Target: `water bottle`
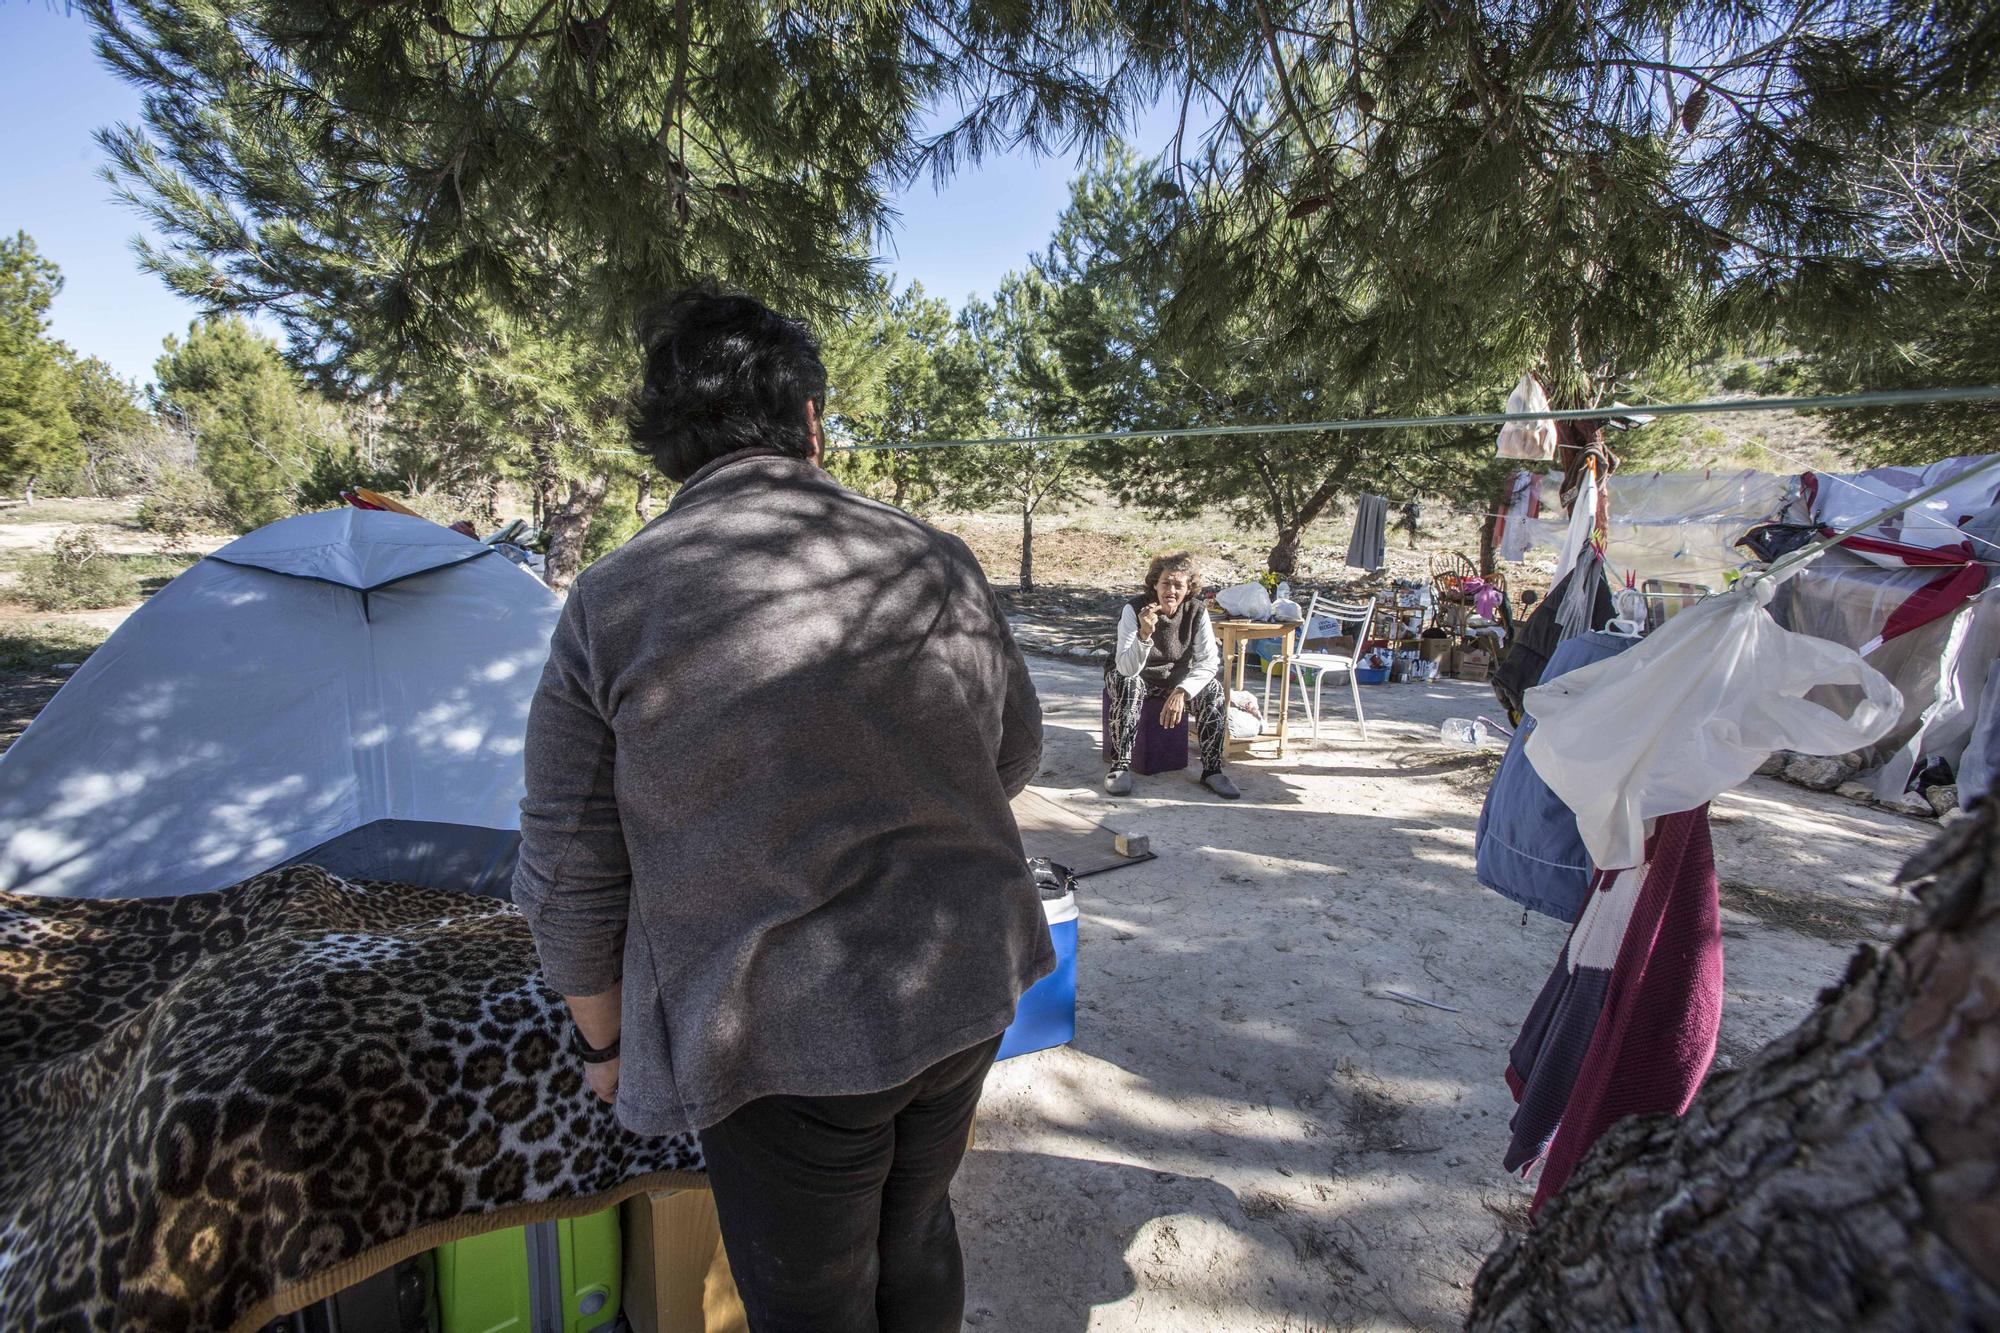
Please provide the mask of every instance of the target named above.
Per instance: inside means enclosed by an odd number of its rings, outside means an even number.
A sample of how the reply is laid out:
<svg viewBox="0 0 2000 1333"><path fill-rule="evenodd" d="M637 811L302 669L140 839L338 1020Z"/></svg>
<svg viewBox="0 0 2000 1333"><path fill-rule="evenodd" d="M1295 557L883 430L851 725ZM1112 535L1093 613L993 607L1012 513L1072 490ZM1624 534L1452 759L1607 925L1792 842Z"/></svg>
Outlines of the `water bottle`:
<svg viewBox="0 0 2000 1333"><path fill-rule="evenodd" d="M1483 728L1477 719L1449 718L1442 722L1439 733L1440 743L1452 748L1469 750L1480 748L1480 733Z"/></svg>
<svg viewBox="0 0 2000 1333"><path fill-rule="evenodd" d="M1475 750L1503 746L1506 739L1504 734L1482 717L1473 719L1449 718L1441 724L1439 734L1440 743L1455 749Z"/></svg>

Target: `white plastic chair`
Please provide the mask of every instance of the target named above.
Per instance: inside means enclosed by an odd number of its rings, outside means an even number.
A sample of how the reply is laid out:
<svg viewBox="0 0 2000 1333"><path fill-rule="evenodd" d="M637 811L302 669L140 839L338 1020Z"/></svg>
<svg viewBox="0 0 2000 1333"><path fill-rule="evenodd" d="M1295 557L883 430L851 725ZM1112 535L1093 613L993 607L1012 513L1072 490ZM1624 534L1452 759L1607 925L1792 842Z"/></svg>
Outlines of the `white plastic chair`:
<svg viewBox="0 0 2000 1333"><path fill-rule="evenodd" d="M1321 692L1328 671L1346 671L1361 737L1365 742L1368 738L1356 671L1357 660L1366 644L1376 604L1375 598L1353 603L1328 602L1322 611L1319 594L1315 593L1311 599L1304 622L1298 631L1302 648L1316 614L1324 614L1344 625L1356 624L1353 649L1347 653L1299 652L1292 658L1292 669L1307 707L1313 741L1318 741L1322 707ZM1306 672L1313 673L1309 683Z"/></svg>

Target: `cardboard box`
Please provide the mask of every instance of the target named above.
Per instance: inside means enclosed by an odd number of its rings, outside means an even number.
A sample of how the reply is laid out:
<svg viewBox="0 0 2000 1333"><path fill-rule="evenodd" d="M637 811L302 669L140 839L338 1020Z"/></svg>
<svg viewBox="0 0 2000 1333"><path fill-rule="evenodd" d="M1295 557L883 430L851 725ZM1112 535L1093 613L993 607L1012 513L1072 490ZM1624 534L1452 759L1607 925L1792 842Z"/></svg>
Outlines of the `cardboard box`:
<svg viewBox="0 0 2000 1333"><path fill-rule="evenodd" d="M621 1211L624 1242L624 1312L635 1333L748 1333L747 1318L724 1253L714 1200L706 1188L649 1192L626 1200Z"/></svg>
<svg viewBox="0 0 2000 1333"><path fill-rule="evenodd" d="M1485 682L1489 678L1493 663L1492 655L1480 649L1472 649L1463 652L1458 658L1458 677L1462 680L1473 682Z"/></svg>

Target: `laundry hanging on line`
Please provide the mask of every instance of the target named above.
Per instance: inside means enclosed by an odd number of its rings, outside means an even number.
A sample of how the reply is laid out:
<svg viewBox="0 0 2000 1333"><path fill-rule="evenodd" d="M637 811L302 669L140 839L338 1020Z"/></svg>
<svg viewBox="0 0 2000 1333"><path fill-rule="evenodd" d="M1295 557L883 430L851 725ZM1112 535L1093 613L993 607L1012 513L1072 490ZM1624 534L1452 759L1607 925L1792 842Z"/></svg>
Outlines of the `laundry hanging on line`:
<svg viewBox="0 0 2000 1333"><path fill-rule="evenodd" d="M1680 613L1630 651L1528 689L1523 702L1539 723L1524 748L1536 771L1577 815L1580 834L1596 866L1627 869L1641 859L1644 820L1697 807L1743 781L1776 750L1835 755L1870 744L1890 729L1903 703L1898 689L1849 647L1785 630L1766 609L1778 585L1769 577L1747 580ZM1860 686L1863 697L1846 719L1805 697L1809 690L1828 683Z"/></svg>
<svg viewBox="0 0 2000 1333"><path fill-rule="evenodd" d="M1388 498L1378 495L1364 495L1359 498L1350 542L1345 561L1346 566L1373 572L1380 569L1386 561Z"/></svg>
<svg viewBox="0 0 2000 1333"><path fill-rule="evenodd" d="M1707 805L1660 818L1650 831L1642 864L1627 870L1597 872L1586 906L1511 1050L1505 1077L1517 1103L1504 1166L1519 1173L1544 1160L1531 1214L1564 1186L1578 1162L1612 1124L1632 1114L1684 1114L1703 1082L1714 1054L1723 1000L1723 962L1718 897Z"/></svg>
<svg viewBox="0 0 2000 1333"><path fill-rule="evenodd" d="M1523 560L1534 539L1535 529L1530 520L1538 519L1541 509L1541 479L1538 474L1525 470L1515 472L1510 480L1501 513L1494 520L1493 543L1497 556L1503 560L1517 563Z"/></svg>
<svg viewBox="0 0 2000 1333"><path fill-rule="evenodd" d="M1574 924L1585 902L1593 870L1577 829L1575 815L1537 774L1525 754L1526 741L1536 725L1531 715L1522 718L1492 781L1480 813L1475 834L1475 866L1478 882L1523 907ZM1625 651L1639 640L1622 635L1598 632L1561 642L1541 677L1552 680L1570 671Z"/></svg>

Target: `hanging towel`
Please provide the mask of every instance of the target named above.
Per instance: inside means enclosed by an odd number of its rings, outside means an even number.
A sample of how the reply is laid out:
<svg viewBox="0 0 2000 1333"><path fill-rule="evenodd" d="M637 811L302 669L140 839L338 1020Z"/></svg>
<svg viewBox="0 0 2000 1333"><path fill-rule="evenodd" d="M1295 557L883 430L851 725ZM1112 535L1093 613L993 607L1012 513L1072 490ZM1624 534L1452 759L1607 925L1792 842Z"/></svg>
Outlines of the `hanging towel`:
<svg viewBox="0 0 2000 1333"><path fill-rule="evenodd" d="M1385 562L1388 506L1387 498L1377 495L1363 495L1358 501L1351 539L1345 562L1347 566L1372 572L1381 568Z"/></svg>
<svg viewBox="0 0 2000 1333"><path fill-rule="evenodd" d="M1531 715L1517 727L1487 794L1475 831L1477 881L1522 906L1568 923L1575 922L1588 894L1592 870L1572 813L1541 779L1525 755L1525 744L1535 725ZM1608 633L1594 633L1561 642L1543 673L1544 681L1626 650L1638 640Z"/></svg>
<svg viewBox="0 0 2000 1333"><path fill-rule="evenodd" d="M1514 473L1510 481L1502 513L1495 521L1494 545L1499 558L1511 562L1522 562L1533 541L1536 525L1529 521L1539 517L1541 480L1537 474L1524 470Z"/></svg>
<svg viewBox="0 0 2000 1333"><path fill-rule="evenodd" d="M1661 817L1651 832L1645 864L1631 870L1598 872L1591 897L1510 1054L1506 1078L1518 1104L1505 1166L1523 1172L1546 1156L1530 1214L1561 1189L1579 1161L1612 1124L1634 1114L1684 1113L1701 1086L1713 1057L1722 1006L1723 962L1719 909L1707 807Z"/></svg>

